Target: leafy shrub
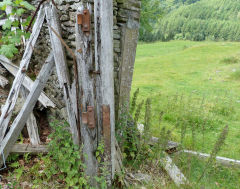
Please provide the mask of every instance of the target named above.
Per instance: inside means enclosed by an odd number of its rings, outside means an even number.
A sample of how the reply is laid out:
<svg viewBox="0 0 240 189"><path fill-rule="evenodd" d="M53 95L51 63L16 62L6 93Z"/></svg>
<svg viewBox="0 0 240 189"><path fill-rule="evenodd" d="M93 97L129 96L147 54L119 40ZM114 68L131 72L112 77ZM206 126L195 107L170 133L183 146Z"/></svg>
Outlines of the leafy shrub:
<svg viewBox="0 0 240 189"><path fill-rule="evenodd" d="M22 0L12 0L14 1L8 0L3 0L3 2L0 2L0 9L4 11L6 10L7 6L11 6L12 7L12 11L10 15L0 15L0 17L6 16L7 18L6 22L5 23L2 27L1 34L2 32L2 36L0 39L0 45L1 43L0 50L0 54L7 56L9 58L11 58L20 51L16 48L21 44L22 36L26 37L24 38L29 38L30 34L31 33L27 33L21 29L21 24L24 28L24 26L28 26L29 23L31 18L30 16L27 18L21 23L18 18L20 18L27 11L31 11L35 9L33 6L26 1ZM10 16L13 16L17 18L17 19L14 20L10 19ZM12 30L12 28L13 27L16 29Z"/></svg>
<svg viewBox="0 0 240 189"><path fill-rule="evenodd" d="M85 166L82 161L81 154L81 149L73 144L71 133L69 131L69 126L65 123L61 123L57 121L53 121L51 124L53 131L50 136L52 140L49 144L49 151L48 156L50 161L46 162L49 167L45 171L46 175L49 179L55 176L62 180L66 181L66 187L68 188L72 187L77 188L82 188L87 186L88 182L87 178L84 173Z"/></svg>

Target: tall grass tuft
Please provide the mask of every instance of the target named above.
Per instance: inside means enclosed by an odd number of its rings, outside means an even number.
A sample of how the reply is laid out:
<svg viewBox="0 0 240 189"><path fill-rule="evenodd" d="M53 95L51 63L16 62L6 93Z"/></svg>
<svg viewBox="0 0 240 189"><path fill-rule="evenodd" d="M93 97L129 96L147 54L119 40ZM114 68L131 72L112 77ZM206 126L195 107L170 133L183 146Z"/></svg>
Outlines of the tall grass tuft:
<svg viewBox="0 0 240 189"><path fill-rule="evenodd" d="M202 179L205 174L207 170L213 163L216 158L216 157L218 153L221 149L221 148L224 144L225 141L228 134L229 129L228 126L225 126L225 127L222 131L216 142L212 151L205 167L201 175L198 180L198 182Z"/></svg>
<svg viewBox="0 0 240 189"><path fill-rule="evenodd" d="M139 89L138 89L134 92L133 97L131 101L130 114L133 114L134 110L135 111L137 99L139 94Z"/></svg>

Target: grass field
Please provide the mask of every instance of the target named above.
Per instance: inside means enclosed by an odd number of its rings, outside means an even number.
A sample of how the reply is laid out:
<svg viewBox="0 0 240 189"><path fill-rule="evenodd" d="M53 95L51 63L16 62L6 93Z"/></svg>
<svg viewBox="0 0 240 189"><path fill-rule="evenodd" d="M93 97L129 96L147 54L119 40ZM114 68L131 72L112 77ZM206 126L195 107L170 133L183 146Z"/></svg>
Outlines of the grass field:
<svg viewBox="0 0 240 189"><path fill-rule="evenodd" d="M183 143L185 148L207 153L210 153L222 129L227 125L229 126L229 132L225 144L218 155L230 158L240 159L240 43L234 42L202 42L180 41L173 41L169 42L141 43L138 46L132 89L132 94L138 87L140 90L138 101L148 98L152 98L152 115L152 131L153 135L158 136L162 127L165 127L172 131L171 139ZM227 178L226 175L227 171L222 171L222 175L216 175L221 179L226 178L222 185L223 188L231 188L240 187L239 181L240 175L238 170ZM200 163L192 165L201 167ZM160 119L161 112L165 115ZM228 185L229 181L233 184Z"/></svg>

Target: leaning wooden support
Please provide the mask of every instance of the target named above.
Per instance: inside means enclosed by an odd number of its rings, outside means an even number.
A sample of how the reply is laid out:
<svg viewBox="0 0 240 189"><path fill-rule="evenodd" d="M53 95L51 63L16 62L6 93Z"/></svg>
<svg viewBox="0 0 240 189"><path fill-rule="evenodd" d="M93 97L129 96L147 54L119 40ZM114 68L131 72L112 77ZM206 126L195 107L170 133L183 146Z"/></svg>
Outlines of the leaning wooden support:
<svg viewBox="0 0 240 189"><path fill-rule="evenodd" d="M13 84L6 102L2 110L2 113L0 119L0 142L3 140L6 130L12 115L13 110L17 100L21 86L25 77L26 71L30 62L31 57L33 52L33 49L35 45L45 18L45 14L43 9L41 8L39 11L37 19L34 25L32 34L31 35L29 40L21 62L20 64L20 68L14 80Z"/></svg>
<svg viewBox="0 0 240 189"><path fill-rule="evenodd" d="M19 70L19 67L13 64L9 59L2 55L0 55L0 64L14 76L16 77L17 74ZM50 107L55 108L56 106L52 100L42 91L42 92L38 100L45 108ZM23 86L29 91L31 90L33 83L33 82L26 74L23 82Z"/></svg>
<svg viewBox="0 0 240 189"><path fill-rule="evenodd" d="M54 61L53 56L54 55L50 54L46 62L43 66L37 78L34 82L34 84L21 110L16 118L12 124L10 129L4 139L1 143L0 148L0 154L4 153L5 158L7 158L10 152L12 147L16 142L25 124L37 101L48 79L52 72L54 65ZM4 165L3 164L3 160L1 157L0 162L0 166Z"/></svg>
<svg viewBox="0 0 240 189"><path fill-rule="evenodd" d="M66 62L65 57L64 49L61 41L55 32L60 36L60 26L57 11L54 5L47 3L45 9L48 26L50 35L51 45L53 51L55 62L58 78L60 86L63 90L64 94L64 98L67 110L68 116L68 121L70 125L73 138L74 144L79 145L80 138L78 133L77 124L77 115L75 114L74 107L72 103L70 92L71 90L71 86L69 78L69 75Z"/></svg>
<svg viewBox="0 0 240 189"><path fill-rule="evenodd" d="M240 168L240 160L237 160L224 157L217 156L216 158L216 162L224 166L231 167L236 167ZM210 156L210 154L202 153L188 150L184 150L180 152L186 153L190 155L192 155L202 159L206 159L205 160L209 158Z"/></svg>
<svg viewBox="0 0 240 189"><path fill-rule="evenodd" d="M48 149L47 145L39 145L23 144L14 144L10 150L11 150L10 153L23 154L29 153L32 154L46 154L48 153Z"/></svg>
<svg viewBox="0 0 240 189"><path fill-rule="evenodd" d="M40 139L38 129L37 122L35 117L33 113L34 112L31 112L28 119L26 123L27 129L31 144L34 145L39 145L40 143ZM23 86L21 89L21 95L23 100L26 99L29 93Z"/></svg>

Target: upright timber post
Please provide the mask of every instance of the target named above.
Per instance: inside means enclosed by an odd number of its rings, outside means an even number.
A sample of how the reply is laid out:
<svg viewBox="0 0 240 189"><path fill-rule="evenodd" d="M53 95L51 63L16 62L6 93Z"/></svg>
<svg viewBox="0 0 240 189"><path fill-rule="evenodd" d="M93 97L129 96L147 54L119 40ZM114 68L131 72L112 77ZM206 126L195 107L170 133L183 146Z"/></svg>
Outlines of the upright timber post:
<svg viewBox="0 0 240 189"><path fill-rule="evenodd" d="M81 111L80 115L81 119L81 130L83 146L83 152L88 156L85 160L86 168L86 174L91 178L92 185L96 185L94 178L99 172L100 162L97 161L96 154L98 147L101 142L104 142L104 160L107 164L109 172L107 179L109 186L114 177L115 167L114 168L115 158L115 116L114 103L113 54L113 5L112 0L94 0L94 20L95 30L96 31L91 31L91 22L92 8L90 4L81 4L77 11L76 20L76 54L79 73L79 83L81 83L80 91ZM93 58L93 42L95 48L94 52L95 54L95 58ZM92 38L94 32L95 39Z"/></svg>
<svg viewBox="0 0 240 189"><path fill-rule="evenodd" d="M94 17L95 27L95 69L100 71L99 85L101 86L97 91L97 95L100 99L101 105L102 125L106 156L109 156L111 163L111 173L112 179L114 178L115 168L115 115L114 92L114 74L113 51L113 0L95 0L94 7L95 19Z"/></svg>
<svg viewBox="0 0 240 189"><path fill-rule="evenodd" d="M80 126L81 124L81 129L83 148L83 153L88 156L85 159L86 169L86 173L90 178L93 186L94 184L94 178L97 174L97 161L95 156L95 152L97 148L97 137L96 132L98 127L95 123L95 111L94 107L95 103L94 84L94 77L92 77L91 72L93 66L93 62L92 53L93 53L91 43L92 37L92 33L90 30L90 21L91 7L89 4L84 8L83 3L78 9L76 19L76 53L78 69L80 78L79 79L79 83L81 83L80 91L81 97L80 95L81 108L80 114L81 119Z"/></svg>

